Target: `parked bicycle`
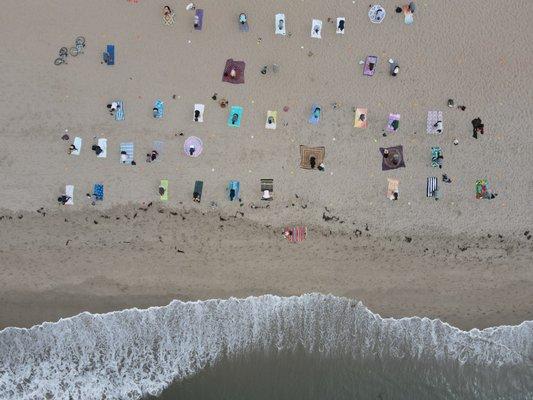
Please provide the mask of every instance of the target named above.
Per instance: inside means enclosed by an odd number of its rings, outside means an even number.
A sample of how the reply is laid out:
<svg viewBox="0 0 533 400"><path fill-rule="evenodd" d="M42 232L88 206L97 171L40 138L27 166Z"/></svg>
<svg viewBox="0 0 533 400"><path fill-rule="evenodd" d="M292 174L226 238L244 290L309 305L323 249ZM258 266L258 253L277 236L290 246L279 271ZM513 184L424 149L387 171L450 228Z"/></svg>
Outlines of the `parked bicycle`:
<svg viewBox="0 0 533 400"><path fill-rule="evenodd" d="M55 65L67 64L66 58L67 58L69 54L74 57L81 53L82 54L85 47L85 38L82 36L78 36L75 40L75 45L69 48L65 47L60 48L59 53L59 57L54 60Z"/></svg>

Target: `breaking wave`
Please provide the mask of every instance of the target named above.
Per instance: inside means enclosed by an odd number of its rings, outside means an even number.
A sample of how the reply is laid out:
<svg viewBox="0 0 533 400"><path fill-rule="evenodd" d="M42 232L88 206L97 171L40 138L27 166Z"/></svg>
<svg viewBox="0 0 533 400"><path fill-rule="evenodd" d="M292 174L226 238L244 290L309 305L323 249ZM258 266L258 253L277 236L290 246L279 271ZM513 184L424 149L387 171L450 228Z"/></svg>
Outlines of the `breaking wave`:
<svg viewBox="0 0 533 400"><path fill-rule="evenodd" d="M533 321L526 321L519 325L464 331L437 320L416 317L399 319L383 318L367 309L361 302L329 295L309 294L297 297L281 297L270 295L242 299L214 300L191 302L172 301L169 305L142 310L132 309L102 314L85 313L53 323L44 323L29 329L9 328L0 331L0 399L139 399L148 395L158 395L174 381L188 377L214 364L222 358L253 351L293 350L299 347L309 352L330 355L340 354L362 360L385 359L398 359L499 369L530 365L533 358Z"/></svg>

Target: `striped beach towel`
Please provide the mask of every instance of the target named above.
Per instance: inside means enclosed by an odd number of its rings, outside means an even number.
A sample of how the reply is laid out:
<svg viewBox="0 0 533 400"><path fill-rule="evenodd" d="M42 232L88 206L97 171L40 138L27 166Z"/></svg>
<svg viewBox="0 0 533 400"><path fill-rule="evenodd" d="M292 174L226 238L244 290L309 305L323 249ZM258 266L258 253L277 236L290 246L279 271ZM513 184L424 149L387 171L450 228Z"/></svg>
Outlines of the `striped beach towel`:
<svg viewBox="0 0 533 400"><path fill-rule="evenodd" d="M427 180L427 197L436 197L436 193L438 189L438 181L436 177L428 177Z"/></svg>
<svg viewBox="0 0 533 400"><path fill-rule="evenodd" d="M306 227L298 226L296 227L289 227L285 228L284 233L285 236L289 242L294 243L301 242L306 239L307 229Z"/></svg>
<svg viewBox="0 0 533 400"><path fill-rule="evenodd" d="M131 164L132 160L133 162L134 148L134 144L132 143L121 143L120 146L120 153L122 154L123 151L125 151L127 155L127 158L125 162L123 163L127 164Z"/></svg>

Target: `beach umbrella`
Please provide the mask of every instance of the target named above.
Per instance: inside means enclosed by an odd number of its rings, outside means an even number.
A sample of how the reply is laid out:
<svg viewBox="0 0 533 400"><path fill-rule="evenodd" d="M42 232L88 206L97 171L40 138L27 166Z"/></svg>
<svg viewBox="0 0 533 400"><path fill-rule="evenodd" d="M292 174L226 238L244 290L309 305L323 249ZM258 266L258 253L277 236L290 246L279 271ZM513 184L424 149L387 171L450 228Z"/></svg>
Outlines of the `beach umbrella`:
<svg viewBox="0 0 533 400"><path fill-rule="evenodd" d="M202 153L203 149L203 145L202 141L198 137L192 136L186 139L184 143L184 150L185 154L191 157L197 157ZM191 153L191 149L192 151L193 149L192 154Z"/></svg>
<svg viewBox="0 0 533 400"><path fill-rule="evenodd" d="M368 13L368 15L372 23L381 23L385 17L386 13L382 6L380 5L373 5L370 9Z"/></svg>

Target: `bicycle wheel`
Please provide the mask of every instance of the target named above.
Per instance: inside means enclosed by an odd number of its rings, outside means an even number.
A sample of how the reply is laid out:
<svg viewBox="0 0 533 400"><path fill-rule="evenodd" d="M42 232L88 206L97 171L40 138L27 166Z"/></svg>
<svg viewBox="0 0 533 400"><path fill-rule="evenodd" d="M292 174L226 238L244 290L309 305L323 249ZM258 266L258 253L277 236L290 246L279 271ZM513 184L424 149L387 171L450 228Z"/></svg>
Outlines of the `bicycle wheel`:
<svg viewBox="0 0 533 400"><path fill-rule="evenodd" d="M85 38L82 36L78 36L75 41L76 46L85 46Z"/></svg>
<svg viewBox="0 0 533 400"><path fill-rule="evenodd" d="M69 54L72 56L77 56L78 54L78 49L75 47L71 47L69 50Z"/></svg>
<svg viewBox="0 0 533 400"><path fill-rule="evenodd" d="M54 62L54 63L56 66L65 63L65 60L64 59L60 57L61 58L56 58Z"/></svg>
<svg viewBox="0 0 533 400"><path fill-rule="evenodd" d="M60 47L59 53L59 57L66 57L68 54L68 49L66 47L62 47L61 49Z"/></svg>

